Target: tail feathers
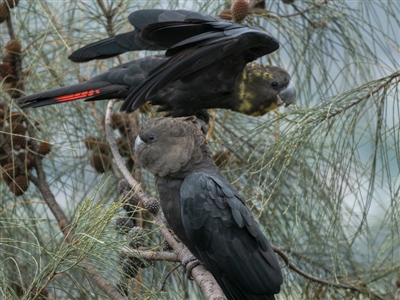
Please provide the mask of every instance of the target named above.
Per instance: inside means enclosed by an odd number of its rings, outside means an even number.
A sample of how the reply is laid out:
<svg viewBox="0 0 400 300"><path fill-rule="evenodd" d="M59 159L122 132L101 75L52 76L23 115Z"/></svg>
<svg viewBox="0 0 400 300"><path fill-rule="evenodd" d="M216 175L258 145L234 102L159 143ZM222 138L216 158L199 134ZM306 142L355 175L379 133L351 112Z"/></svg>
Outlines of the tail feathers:
<svg viewBox="0 0 400 300"><path fill-rule="evenodd" d="M22 97L16 100L19 105L23 108L32 108L73 101L82 99L91 100L99 100L117 98L123 98L125 95L129 87L118 85L109 85L104 87L104 82L101 84L97 83L96 85L90 86L86 85L86 83L82 83L68 87L65 87L28 96Z"/></svg>

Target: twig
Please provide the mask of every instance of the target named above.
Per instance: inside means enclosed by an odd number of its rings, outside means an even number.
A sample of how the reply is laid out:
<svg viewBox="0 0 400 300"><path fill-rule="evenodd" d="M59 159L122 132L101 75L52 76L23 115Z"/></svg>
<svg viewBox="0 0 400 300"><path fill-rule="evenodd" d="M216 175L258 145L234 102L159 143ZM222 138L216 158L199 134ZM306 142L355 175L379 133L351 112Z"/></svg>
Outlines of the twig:
<svg viewBox="0 0 400 300"><path fill-rule="evenodd" d="M160 290L163 291L167 280L170 275L177 269L183 265L179 264L177 265L168 272L168 273L163 280L163 282Z"/></svg>
<svg viewBox="0 0 400 300"><path fill-rule="evenodd" d="M97 276L97 271L93 268L87 262L83 267L83 268L90 277L93 282L109 297L114 300L127 300L127 298L123 297L115 287L102 277L101 278L98 274Z"/></svg>
<svg viewBox="0 0 400 300"><path fill-rule="evenodd" d="M209 128L208 133L207 131L206 141L210 141L209 140L211 137L214 127L216 119L216 111L214 111L213 115Z"/></svg>
<svg viewBox="0 0 400 300"><path fill-rule="evenodd" d="M295 4L292 4L293 8L299 13L301 17L305 19L311 26L315 28L318 27L318 26L305 15L305 11L301 11L300 8L299 10Z"/></svg>
<svg viewBox="0 0 400 300"><path fill-rule="evenodd" d="M10 209L14 207L19 205L36 204L45 204L45 202L37 201L33 201L27 200L29 201L21 201L13 203L4 208L0 213L0 217L2 215Z"/></svg>
<svg viewBox="0 0 400 300"><path fill-rule="evenodd" d="M107 141L108 141L116 163L123 175L135 192L135 194L143 204L144 208L148 207L152 200L149 199L144 193L139 184L131 175L126 167L122 158L119 153L117 144L113 133L111 116L113 107L116 100L109 101L107 108L105 122ZM207 271L203 265L198 265L192 269L192 275L195 280L202 290L206 299L219 300L225 299L222 291L212 275ZM193 256L188 249L181 243L177 242L166 227L163 221L158 213L152 214L154 221L160 228L160 230L165 239L174 250L178 258L181 262L186 258Z"/></svg>
<svg viewBox="0 0 400 300"><path fill-rule="evenodd" d="M310 7L303 10L299 10L293 3L292 6L296 9L297 13L290 14L286 15L280 15L279 18L289 18L300 15L304 15L305 13L310 11L316 8L319 8L324 5L328 3L328 0L325 0L325 1L321 3L317 3L311 6Z"/></svg>
<svg viewBox="0 0 400 300"><path fill-rule="evenodd" d="M366 287L362 287L354 285L343 283L334 282L319 278L307 273L296 266L291 262L289 256L280 248L276 246L271 245L274 251L284 260L288 267L297 273L310 280L324 285L331 286L344 289L349 289L360 293L365 295L365 294L373 297L373 299L379 299L384 300L383 297L371 291Z"/></svg>
<svg viewBox="0 0 400 300"><path fill-rule="evenodd" d="M369 98L380 91L382 89L387 87L387 86L393 79L398 78L393 84L397 84L400 83L400 72L396 72L389 76L387 80L378 86L366 95L357 99L357 100L346 106L324 117L322 117L312 120L308 121L307 123L317 122L324 121L328 120L345 111L357 105L364 100ZM361 89L365 86L362 86L358 88Z"/></svg>

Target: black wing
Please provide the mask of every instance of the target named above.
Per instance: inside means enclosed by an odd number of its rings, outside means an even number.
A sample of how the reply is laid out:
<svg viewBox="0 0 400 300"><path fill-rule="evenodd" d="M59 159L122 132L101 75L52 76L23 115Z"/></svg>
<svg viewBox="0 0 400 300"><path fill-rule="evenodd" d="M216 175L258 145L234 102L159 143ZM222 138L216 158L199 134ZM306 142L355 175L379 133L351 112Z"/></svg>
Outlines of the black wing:
<svg viewBox="0 0 400 300"><path fill-rule="evenodd" d="M281 285L283 281L280 267L275 254L244 201L240 198L232 186L223 177L222 179L202 173L195 173L186 177L181 187L181 199L183 224L187 235L189 239L197 249L208 270L212 273L229 299L274 299L273 295L279 293Z"/></svg>
<svg viewBox="0 0 400 300"><path fill-rule="evenodd" d="M145 9L131 13L128 18L130 22L134 27L134 30L126 33L117 34L116 36L108 38L92 43L81 48L72 53L69 57L69 59L75 62L86 62L91 60L109 58L129 51L148 50L163 50L168 48L141 40L140 34L143 29L150 24L161 22L174 21L182 21L187 18L194 18L208 20L214 20L216 19L205 14L184 10ZM181 41L181 37L176 37L170 42L175 44L175 38Z"/></svg>
<svg viewBox="0 0 400 300"><path fill-rule="evenodd" d="M87 81L35 94L22 97L16 100L19 105L24 108L38 107L83 99L91 101L118 98L123 99L128 95L130 90L138 86L146 77L149 71L155 68L166 59L162 56L149 56L123 64L113 68L106 72L93 77Z"/></svg>
<svg viewBox="0 0 400 300"><path fill-rule="evenodd" d="M182 22L160 22L146 26L141 33L141 37L144 41L168 48L164 56L171 58L151 72L146 80L138 87L130 93L121 107L121 111L132 112L149 100L168 84L177 80L190 82L199 77L199 72L208 73L218 79L218 73L225 69L227 65L235 65L235 73L230 75L232 83L243 70L246 64L266 54L273 52L279 48L279 42L263 30L221 20L207 21L209 20L187 19ZM187 37L181 41L173 40L173 45L168 39L176 36Z"/></svg>

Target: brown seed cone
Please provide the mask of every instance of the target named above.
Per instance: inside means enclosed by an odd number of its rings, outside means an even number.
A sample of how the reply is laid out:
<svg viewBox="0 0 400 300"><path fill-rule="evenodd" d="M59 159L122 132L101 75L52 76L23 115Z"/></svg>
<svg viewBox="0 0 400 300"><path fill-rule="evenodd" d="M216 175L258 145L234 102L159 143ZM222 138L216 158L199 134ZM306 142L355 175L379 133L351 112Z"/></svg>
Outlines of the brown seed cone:
<svg viewBox="0 0 400 300"><path fill-rule="evenodd" d="M4 123L4 119L7 114L7 111L8 109L6 104L2 102L0 102L0 129L4 128L2 127Z"/></svg>
<svg viewBox="0 0 400 300"><path fill-rule="evenodd" d="M10 11L8 5L4 3L0 3L0 23L4 22L10 15Z"/></svg>
<svg viewBox="0 0 400 300"><path fill-rule="evenodd" d="M23 146L24 146L26 141L26 137L24 135L25 132L22 132L22 129L19 125L18 128L16 127L15 126L16 132L12 131L10 133L12 137L13 141L13 144L17 144ZM11 129L9 124L6 129L8 130L12 130L12 127Z"/></svg>
<svg viewBox="0 0 400 300"><path fill-rule="evenodd" d="M5 3L8 4L9 8L11 8L11 9L17 6L18 6L19 2L19 0L5 0Z"/></svg>
<svg viewBox="0 0 400 300"><path fill-rule="evenodd" d="M6 51L7 52L16 55L20 55L21 53L21 48L22 50L21 44L18 40L14 39L12 39L7 43L5 47Z"/></svg>
<svg viewBox="0 0 400 300"><path fill-rule="evenodd" d="M6 154L0 154L0 165L3 167L9 163L9 156Z"/></svg>
<svg viewBox="0 0 400 300"><path fill-rule="evenodd" d="M400 278L397 278L395 281L395 286L398 288L400 288Z"/></svg>
<svg viewBox="0 0 400 300"><path fill-rule="evenodd" d="M12 68L15 64L15 59L16 61L15 55L9 54L11 53L6 53L3 57L2 59L3 63L9 63L11 66ZM0 3L0 7L1 9L1 5Z"/></svg>
<svg viewBox="0 0 400 300"><path fill-rule="evenodd" d="M21 98L22 96L21 91L20 91L23 84L22 80L18 81L13 81L11 85L11 88L8 89L7 92L10 96L11 98L16 99Z"/></svg>
<svg viewBox="0 0 400 300"><path fill-rule="evenodd" d="M232 10L230 9L225 9L219 14L219 18L226 20L232 20L233 18L232 14Z"/></svg>
<svg viewBox="0 0 400 300"><path fill-rule="evenodd" d="M92 150L94 149L94 145L100 141L101 140L97 137L93 136L88 136L82 141L84 142L86 147L88 150Z"/></svg>
<svg viewBox="0 0 400 300"><path fill-rule="evenodd" d="M25 149L27 145L26 144L26 138L24 136L16 135L12 135L12 143L11 145L13 149L19 151L17 150Z"/></svg>
<svg viewBox="0 0 400 300"><path fill-rule="evenodd" d="M38 154L44 156L51 152L52 146L49 142L45 141L41 141L38 148Z"/></svg>
<svg viewBox="0 0 400 300"><path fill-rule="evenodd" d="M111 162L109 156L108 156L105 154L97 152L94 152L91 157L90 159L90 163L94 168L97 172L101 173L105 173L110 167Z"/></svg>
<svg viewBox="0 0 400 300"><path fill-rule="evenodd" d="M4 83L2 87L3 91L5 91L9 94L11 98L16 99L22 96L20 91L22 86L22 81L17 81L15 77L13 76L9 76L4 79Z"/></svg>
<svg viewBox="0 0 400 300"><path fill-rule="evenodd" d="M20 175L16 177L15 180L8 184L9 189L17 196L21 196L27 190L29 186L29 182L26 177L25 175Z"/></svg>
<svg viewBox="0 0 400 300"><path fill-rule="evenodd" d="M238 0L234 2L232 6L232 14L234 22L238 22L239 23L243 21L247 16L249 13L250 9L250 5L248 1L244 0Z"/></svg>
<svg viewBox="0 0 400 300"><path fill-rule="evenodd" d="M4 165L1 174L2 174L2 178L6 184L10 184L14 179L16 177L19 175L20 175L20 171L16 168L14 166L12 163L7 163L9 164Z"/></svg>
<svg viewBox="0 0 400 300"><path fill-rule="evenodd" d="M26 129L24 125L18 122L13 122L5 128L5 132L12 133L18 135L24 135L26 131Z"/></svg>
<svg viewBox="0 0 400 300"><path fill-rule="evenodd" d="M99 151L104 154L110 154L111 152L110 146L109 146L108 142L104 141L103 142L100 138L92 136L88 136L82 141L84 142L86 147L88 150Z"/></svg>
<svg viewBox="0 0 400 300"><path fill-rule="evenodd" d="M10 64L11 63L5 62L7 63L0 63L0 78L5 78L13 74L13 70Z"/></svg>
<svg viewBox="0 0 400 300"><path fill-rule="evenodd" d="M145 209L149 211L149 212L153 214L157 214L160 208L160 204L158 200L154 198L149 198L147 202L146 201Z"/></svg>
<svg viewBox="0 0 400 300"><path fill-rule="evenodd" d="M113 113L111 116L111 118L113 122L113 124L112 124L114 129L119 129L121 133L126 133L124 132L130 131L129 124L131 120L130 119L129 115L124 113Z"/></svg>

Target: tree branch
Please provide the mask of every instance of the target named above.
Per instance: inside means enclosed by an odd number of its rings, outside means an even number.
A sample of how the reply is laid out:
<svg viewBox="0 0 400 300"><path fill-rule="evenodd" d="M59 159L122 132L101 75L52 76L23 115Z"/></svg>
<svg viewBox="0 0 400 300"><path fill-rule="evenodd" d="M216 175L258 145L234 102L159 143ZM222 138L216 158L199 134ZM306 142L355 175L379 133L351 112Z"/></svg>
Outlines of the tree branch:
<svg viewBox="0 0 400 300"><path fill-rule="evenodd" d="M146 260L153 261L163 261L176 262L180 262L179 258L176 253L172 252L160 251L150 251L133 249L129 247L124 246L121 251L129 257L134 258L140 257Z"/></svg>
<svg viewBox="0 0 400 300"><path fill-rule="evenodd" d="M324 285L331 286L344 289L349 289L360 293L364 295L368 295L373 297L373 299L377 299L384 300L383 297L369 290L367 286L360 286L343 283L330 281L316 277L312 275L307 273L296 266L291 262L289 256L280 248L274 245L271 245L273 249L285 262L290 269L307 279L311 281L319 283Z"/></svg>

